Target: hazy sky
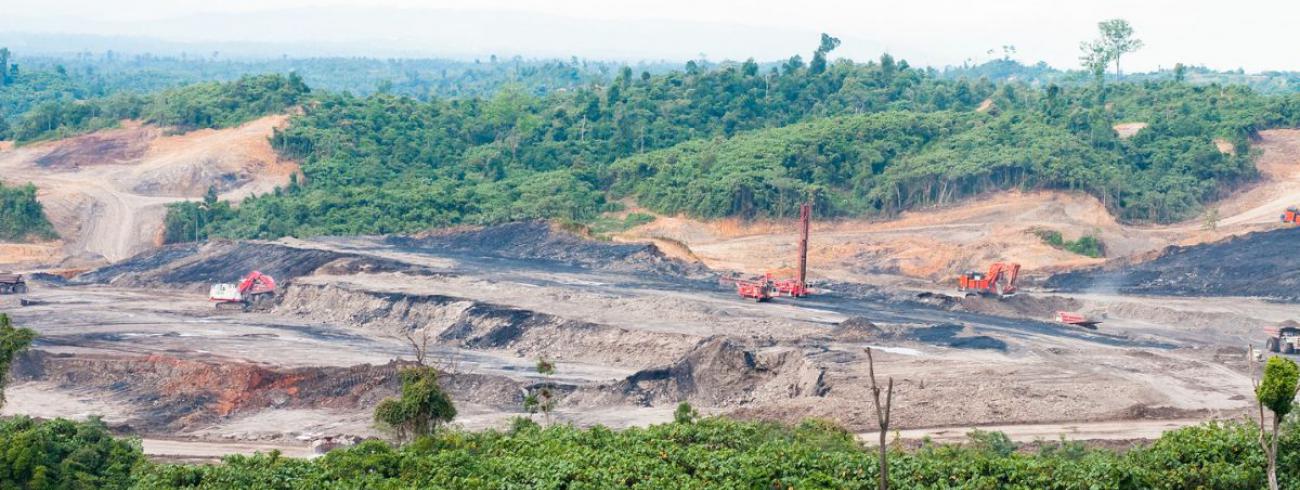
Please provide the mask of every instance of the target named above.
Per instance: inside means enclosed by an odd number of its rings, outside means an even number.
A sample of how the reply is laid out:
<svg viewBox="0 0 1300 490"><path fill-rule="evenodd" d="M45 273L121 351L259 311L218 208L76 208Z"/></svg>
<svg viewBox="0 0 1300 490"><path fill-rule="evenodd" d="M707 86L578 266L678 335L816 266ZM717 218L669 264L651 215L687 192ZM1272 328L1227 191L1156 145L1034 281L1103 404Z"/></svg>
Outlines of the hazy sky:
<svg viewBox="0 0 1300 490"><path fill-rule="evenodd" d="M1129 20L1147 47L1125 59L1125 69L1146 70L1179 62L1250 71L1273 69L1300 70L1300 53L1295 46L1300 17L1300 1L1050 0L963 1L951 0L876 1L872 0L777 1L647 0L367 0L4 0L0 29L8 40L19 33L61 33L136 36L191 43L238 43L266 47L270 56L289 46L310 46L320 52L462 56L508 55L683 60L704 54L711 60L754 58L772 60L813 50L818 32L828 32L845 40L834 56L868 60L885 50L918 64L942 65L989 59L988 50L1014 44L1017 58L1028 63L1042 60L1059 67L1076 67L1079 41L1096 36L1097 21L1118 16Z"/></svg>

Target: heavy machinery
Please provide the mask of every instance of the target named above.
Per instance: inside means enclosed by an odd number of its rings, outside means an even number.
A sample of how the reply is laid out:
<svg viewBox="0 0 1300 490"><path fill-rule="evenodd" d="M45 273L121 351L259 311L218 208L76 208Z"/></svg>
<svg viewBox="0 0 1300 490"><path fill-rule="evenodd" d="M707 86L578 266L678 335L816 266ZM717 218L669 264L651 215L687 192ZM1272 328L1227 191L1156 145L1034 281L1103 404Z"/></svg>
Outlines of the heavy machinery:
<svg viewBox="0 0 1300 490"><path fill-rule="evenodd" d="M10 272L0 272L0 294L25 294L28 289L23 275Z"/></svg>
<svg viewBox="0 0 1300 490"><path fill-rule="evenodd" d="M1300 323L1289 321L1275 326L1265 327L1264 331L1268 337L1266 341L1266 350L1271 352L1289 354L1294 354L1300 350Z"/></svg>
<svg viewBox="0 0 1300 490"><path fill-rule="evenodd" d="M757 302L765 302L770 300L779 294L771 278L770 274L758 278L752 279L737 279L733 280L737 288L737 294L743 298L755 300Z"/></svg>
<svg viewBox="0 0 1300 490"><path fill-rule="evenodd" d="M237 284L215 284L210 288L209 299L214 302L217 309L239 308L245 311L266 305L274 295L276 286L273 277L254 270L248 274Z"/></svg>
<svg viewBox="0 0 1300 490"><path fill-rule="evenodd" d="M807 271L807 256L809 239L811 215L811 203L805 203L800 206L800 219L799 264L796 278L783 280L773 280L770 273L763 276L749 279L723 279L736 285L738 296L760 302L768 301L775 297L782 296L801 298L810 294L806 279Z"/></svg>
<svg viewBox="0 0 1300 490"><path fill-rule="evenodd" d="M1300 224L1300 208L1296 207L1289 207L1281 216L1281 222L1286 223Z"/></svg>
<svg viewBox="0 0 1300 490"><path fill-rule="evenodd" d="M811 203L803 203L800 208L800 239L798 251L799 257L799 264L796 279L778 281L774 282L774 286L781 295L799 298L806 297L809 293L806 281L807 267L807 259L811 214Z"/></svg>
<svg viewBox="0 0 1300 490"><path fill-rule="evenodd" d="M1010 263L998 262L991 265L987 273L983 273L976 271L966 273L958 277L958 290L971 295L975 294L994 295L1002 297L1014 295L1017 290L1017 278L1021 266L1017 263Z"/></svg>
<svg viewBox="0 0 1300 490"><path fill-rule="evenodd" d="M1096 330L1101 321L1090 319L1081 314L1072 312L1057 311L1054 320L1057 322L1089 329Z"/></svg>

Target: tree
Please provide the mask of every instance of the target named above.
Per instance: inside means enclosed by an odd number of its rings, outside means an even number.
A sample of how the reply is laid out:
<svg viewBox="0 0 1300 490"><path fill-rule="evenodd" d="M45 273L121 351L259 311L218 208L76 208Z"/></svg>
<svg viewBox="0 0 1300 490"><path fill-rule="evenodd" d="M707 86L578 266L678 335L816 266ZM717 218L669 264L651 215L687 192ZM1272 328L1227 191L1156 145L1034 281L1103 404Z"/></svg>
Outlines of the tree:
<svg viewBox="0 0 1300 490"><path fill-rule="evenodd" d="M1270 490L1278 490L1277 465L1279 430L1281 422L1292 410L1297 393L1297 383L1300 378L1300 370L1294 361L1278 356L1271 356L1266 363L1262 378L1254 383L1259 415L1259 443L1267 459L1267 471ZM1265 407L1273 413L1270 432L1265 432Z"/></svg>
<svg viewBox="0 0 1300 490"><path fill-rule="evenodd" d="M818 48L814 53L809 65L809 73L814 74L819 74L824 72L827 67L827 55L841 44L841 40L822 32Z"/></svg>
<svg viewBox="0 0 1300 490"><path fill-rule="evenodd" d="M1121 77L1120 62L1122 55L1137 51L1145 45L1142 40L1133 37L1134 31L1130 24L1124 19L1117 18L1099 22L1098 26L1102 36L1098 41L1104 49L1107 58L1114 61L1117 79Z"/></svg>
<svg viewBox="0 0 1300 490"><path fill-rule="evenodd" d="M11 320L7 314L0 313L0 407L3 407L5 401L4 392L10 367L17 354L27 349L36 337L35 332L29 329L13 327Z"/></svg>
<svg viewBox="0 0 1300 490"><path fill-rule="evenodd" d="M8 63L11 53L7 47L0 47L0 86L9 85L9 80Z"/></svg>
<svg viewBox="0 0 1300 490"><path fill-rule="evenodd" d="M888 467L887 459L888 455L886 440L890 423L890 414L892 406L893 379L889 376L887 388L883 390L885 394L885 400L882 406L881 399L882 390L878 383L874 370L874 360L871 347L865 349L868 358L869 376L871 380L871 390L880 428L879 437L879 490L888 490L889 486Z"/></svg>
<svg viewBox="0 0 1300 490"><path fill-rule="evenodd" d="M546 423L550 424L550 415L556 404L556 394L552 384L549 379L556 371L554 363L542 358L537 361L535 369L537 373L547 377L547 381L536 386L524 399L524 407L527 412L532 413L542 412Z"/></svg>
<svg viewBox="0 0 1300 490"><path fill-rule="evenodd" d="M1094 81L1099 88L1103 85L1105 69L1110 60L1108 52L1104 44L1099 41L1085 41L1080 43L1080 48L1081 52L1079 60L1083 68L1094 77Z"/></svg>
<svg viewBox="0 0 1300 490"><path fill-rule="evenodd" d="M404 369L399 373L402 385L400 397L386 398L375 408L374 419L380 426L393 432L398 441L403 442L434 434L441 425L454 419L457 413L451 399L442 390L438 382L438 371L432 367L419 366Z"/></svg>

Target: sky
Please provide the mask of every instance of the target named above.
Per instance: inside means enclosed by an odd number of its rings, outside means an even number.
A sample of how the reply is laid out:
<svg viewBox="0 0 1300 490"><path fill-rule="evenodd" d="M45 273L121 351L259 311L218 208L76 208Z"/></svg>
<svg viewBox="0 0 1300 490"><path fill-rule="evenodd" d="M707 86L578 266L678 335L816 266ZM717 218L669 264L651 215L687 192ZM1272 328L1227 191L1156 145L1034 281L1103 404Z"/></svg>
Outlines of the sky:
<svg viewBox="0 0 1300 490"><path fill-rule="evenodd" d="M1002 57L1002 46L1015 46L1013 58L1029 63L1044 61L1059 68L1077 67L1080 41L1096 37L1097 21L1119 17L1129 21L1146 47L1122 59L1126 71L1146 71L1181 63L1221 69L1300 70L1300 53L1295 52L1293 34L1300 23L1300 1L1108 0L985 0L802 0L798 1L664 0L197 0L0 0L6 15L0 16L0 41L21 44L27 40L33 50L80 49L102 52L103 39L91 38L53 46L37 33L119 36L181 44L154 44L159 52L171 49L216 50L247 55L338 55L479 57L488 55L632 60L740 59L776 60L800 53L807 59L822 31L840 37L844 44L831 56L867 60L885 51L916 64L941 67Z"/></svg>

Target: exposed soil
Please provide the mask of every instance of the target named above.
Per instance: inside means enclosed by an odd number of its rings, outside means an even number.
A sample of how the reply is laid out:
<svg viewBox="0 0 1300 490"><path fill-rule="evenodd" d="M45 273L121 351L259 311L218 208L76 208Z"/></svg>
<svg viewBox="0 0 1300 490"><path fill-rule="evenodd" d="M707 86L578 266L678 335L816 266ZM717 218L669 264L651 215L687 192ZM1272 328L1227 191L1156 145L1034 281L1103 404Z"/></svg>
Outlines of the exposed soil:
<svg viewBox="0 0 1300 490"><path fill-rule="evenodd" d="M333 435L374 436L368 413L378 399L395 393L394 371L412 358L409 339L428 338L431 361L440 368L467 427L497 427L521 413L523 395L545 383L561 395L555 419L578 424L632 425L667 420L677 402L688 401L704 412L793 422L805 417L831 418L858 432L873 429L863 348L876 348L877 371L897 381L897 425L902 430L970 424L1032 424L1226 416L1248 410L1249 380L1240 339L1251 337L1255 327L1235 324L1189 328L1160 321L1170 312L1138 299L1091 296L1081 299L1024 294L1009 299L916 297L889 289L853 283L826 283L813 297L760 304L742 301L727 287L698 277L698 266L661 256L642 246L589 241L537 224L461 231L438 240L367 238L230 242L169 246L84 275L71 282L41 281L23 305L0 303L18 322L42 334L20 371L16 393L37 393L52 406L18 402L21 413L75 415L104 411L120 425L148 437L296 442ZM230 281L253 267L277 276L281 285L276 303L265 312L214 312L202 292L210 281ZM1053 309L1066 308L1111 313L1100 332L1043 322ZM1175 308L1251 319L1249 312L1211 310L1223 304L1204 299ZM556 375L542 376L533 369L539 357L558 363ZM1268 315L1287 315L1286 305Z"/></svg>
<svg viewBox="0 0 1300 490"><path fill-rule="evenodd" d="M199 198L213 185L223 198L238 201L251 194L268 192L288 183L289 175L299 171L296 163L279 160L268 141L273 129L286 123L286 116L268 116L234 128L196 131L171 136L162 128L125 121L122 127L71 138L13 148L0 153L0 178L7 184L34 183L38 188L38 198L63 242L58 255L37 257L0 255L0 263L33 268L61 263L74 266L98 265L127 258L158 245L167 203Z"/></svg>
<svg viewBox="0 0 1300 490"><path fill-rule="evenodd" d="M1057 230L1068 240L1090 233L1103 240L1110 258L1145 257L1172 245L1192 245L1278 227L1278 215L1288 206L1300 205L1300 130L1276 129L1261 132L1253 147L1259 151L1260 180L1212 205L1220 216L1214 229L1206 229L1203 216L1168 225L1132 225L1118 222L1098 199L1082 193L1046 192L1002 192L930 209L910 211L888 221L842 220L814 223L809 253L814 279L853 282L898 282L888 276L902 276L947 284L958 271L985 269L993 261L1012 261L1022 264L1027 275L1044 275L1082 267L1096 266L1105 262L1049 247L1033 234L1034 229ZM661 216L655 221L628 231L615 238L671 240L689 249L679 255L697 257L711 268L756 273L789 270L796 260L797 228L791 219L747 222L731 219L706 222L683 217Z"/></svg>
<svg viewBox="0 0 1300 490"><path fill-rule="evenodd" d="M1154 259L1134 264L1113 264L1109 267L1055 274L1045 283L1046 287L1069 292L1109 291L1130 294L1181 296L1202 296L1209 293L1219 296L1239 296L1256 297L1300 303L1300 261L1295 260L1294 253L1300 237L1300 228L1293 228L1254 233L1217 242L1186 247L1170 247Z"/></svg>
<svg viewBox="0 0 1300 490"><path fill-rule="evenodd" d="M653 243L616 243L596 241L556 227L544 221L530 221L483 228L457 228L434 231L410 237L396 236L387 238L386 243L402 247L442 250L458 253L468 253L486 257L550 261L592 269L655 274L676 277L712 278L717 276L701 265L670 258Z"/></svg>

